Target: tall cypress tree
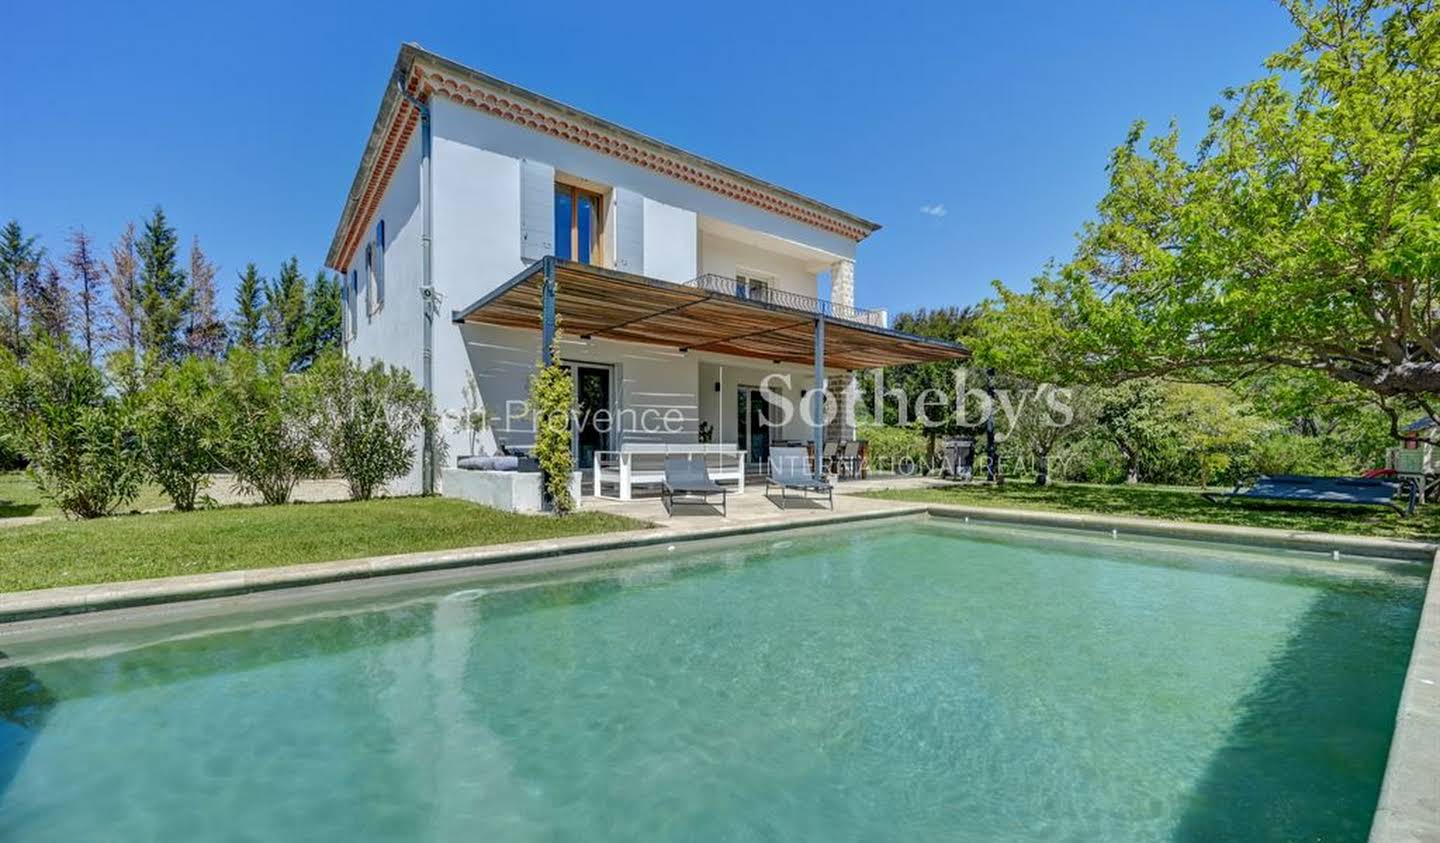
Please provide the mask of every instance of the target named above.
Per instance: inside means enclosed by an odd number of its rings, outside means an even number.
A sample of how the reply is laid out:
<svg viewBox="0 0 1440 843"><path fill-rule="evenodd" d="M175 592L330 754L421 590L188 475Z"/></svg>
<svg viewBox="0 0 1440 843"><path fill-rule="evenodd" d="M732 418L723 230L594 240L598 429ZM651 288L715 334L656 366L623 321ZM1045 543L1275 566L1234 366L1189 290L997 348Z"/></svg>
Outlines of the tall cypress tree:
<svg viewBox="0 0 1440 843"><path fill-rule="evenodd" d="M254 263L249 263L240 275L235 294L235 316L231 324L231 345L254 350L261 344L264 315L263 297L266 284Z"/></svg>
<svg viewBox="0 0 1440 843"><path fill-rule="evenodd" d="M190 256L190 306L184 329L185 351L192 356L215 357L223 352L225 341L225 327L216 314L214 278L217 266L203 253L197 235L192 241Z"/></svg>
<svg viewBox="0 0 1440 843"><path fill-rule="evenodd" d="M292 361L302 367L308 363L304 359L307 343L307 293L305 280L300 271L297 258L293 257L282 264L279 274L266 288L266 323L268 344L285 349L291 355Z"/></svg>
<svg viewBox="0 0 1440 843"><path fill-rule="evenodd" d="M0 231L0 308L4 309L0 316L0 344L18 356L24 352L23 304L24 300L24 286L27 278L38 272L43 251L38 247L34 236L26 237L18 221L11 219Z"/></svg>
<svg viewBox="0 0 1440 843"><path fill-rule="evenodd" d="M24 287L25 306L28 312L28 326L31 341L59 346L68 345L70 341L71 303L60 272L53 262L47 260L27 274Z"/></svg>
<svg viewBox="0 0 1440 843"><path fill-rule="evenodd" d="M113 306L110 311L106 338L134 358L139 352L141 313L139 303L138 270L135 252L135 223L128 222L119 239L111 248L111 261L109 272Z"/></svg>
<svg viewBox="0 0 1440 843"><path fill-rule="evenodd" d="M178 240L175 229L168 224L162 208L157 206L147 223L136 247L140 264L139 291L141 318L141 341L144 351L158 360L173 361L181 357L184 347L181 331L191 306L191 292L186 283L186 273L177 267Z"/></svg>
<svg viewBox="0 0 1440 843"><path fill-rule="evenodd" d="M77 338L92 363L101 344L101 327L107 315L105 305L100 293L104 272L104 266L95 255L91 239L83 227L72 231L69 238L71 249L65 259L74 298Z"/></svg>
<svg viewBox="0 0 1440 843"><path fill-rule="evenodd" d="M342 319L342 302L340 282L334 274L321 269L316 274L309 289L308 320L309 356L313 359L328 349L338 347L341 341Z"/></svg>

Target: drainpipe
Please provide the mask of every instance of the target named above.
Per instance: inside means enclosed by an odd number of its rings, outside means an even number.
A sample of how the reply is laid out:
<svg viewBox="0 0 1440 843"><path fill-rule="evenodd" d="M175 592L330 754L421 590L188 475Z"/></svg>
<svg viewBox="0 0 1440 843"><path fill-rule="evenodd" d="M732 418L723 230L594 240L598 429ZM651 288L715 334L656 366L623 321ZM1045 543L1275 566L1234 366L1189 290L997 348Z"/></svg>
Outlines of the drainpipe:
<svg viewBox="0 0 1440 843"><path fill-rule="evenodd" d="M433 407L434 390L433 377L433 323L437 304L433 285L432 264L432 180L431 169L432 153L431 113L428 105L407 91L402 77L397 74L395 80L397 92L420 113L421 151L421 165L420 184L422 215L421 243L422 249L422 271L420 289L423 312L422 353L422 389ZM436 474L434 432L433 426L427 423L422 444L422 494L434 495Z"/></svg>

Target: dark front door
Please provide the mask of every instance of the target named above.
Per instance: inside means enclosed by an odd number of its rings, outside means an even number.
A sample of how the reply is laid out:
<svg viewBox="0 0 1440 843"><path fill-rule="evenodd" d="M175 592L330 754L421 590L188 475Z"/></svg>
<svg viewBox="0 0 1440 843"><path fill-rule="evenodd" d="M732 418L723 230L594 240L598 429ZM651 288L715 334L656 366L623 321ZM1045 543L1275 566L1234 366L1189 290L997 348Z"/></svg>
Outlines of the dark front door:
<svg viewBox="0 0 1440 843"><path fill-rule="evenodd" d="M740 434L740 446L747 451L747 460L753 464L763 464L768 461L771 437L770 406L759 389L750 387L740 387L737 396L738 422L737 430Z"/></svg>
<svg viewBox="0 0 1440 843"><path fill-rule="evenodd" d="M593 465L595 451L610 450L610 432L612 428L611 409L611 371L608 367L576 366L576 401L578 418L576 428L577 468L590 469Z"/></svg>

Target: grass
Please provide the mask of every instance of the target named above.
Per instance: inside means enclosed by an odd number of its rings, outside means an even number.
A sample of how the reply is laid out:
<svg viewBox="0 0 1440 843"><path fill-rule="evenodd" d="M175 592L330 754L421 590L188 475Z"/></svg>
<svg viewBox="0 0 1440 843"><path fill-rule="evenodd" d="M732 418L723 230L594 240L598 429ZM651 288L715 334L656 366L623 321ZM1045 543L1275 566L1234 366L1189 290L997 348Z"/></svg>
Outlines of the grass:
<svg viewBox="0 0 1440 843"><path fill-rule="evenodd" d="M31 477L24 471L0 472L0 519L33 516L57 517L62 515L61 511L49 500L42 496ZM139 495L125 507L125 511L142 511L168 507L172 503L157 487L148 484L141 487Z"/></svg>
<svg viewBox="0 0 1440 843"><path fill-rule="evenodd" d="M1202 498L1199 490L1164 487L1055 484L1044 486L1012 481L998 487L981 484L873 492L872 496L912 502L1071 512L1084 512L1266 528L1428 540L1440 539L1440 504L1420 505L1413 516L1402 517L1390 510L1368 507L1253 502L1211 503Z"/></svg>
<svg viewBox="0 0 1440 843"><path fill-rule="evenodd" d="M13 591L339 560L407 552L444 549L610 532L648 527L646 523L604 513L580 513L562 518L507 513L453 499L413 497L354 502L228 507L184 513L164 512L80 521L53 520L37 524L0 528L0 591Z"/></svg>

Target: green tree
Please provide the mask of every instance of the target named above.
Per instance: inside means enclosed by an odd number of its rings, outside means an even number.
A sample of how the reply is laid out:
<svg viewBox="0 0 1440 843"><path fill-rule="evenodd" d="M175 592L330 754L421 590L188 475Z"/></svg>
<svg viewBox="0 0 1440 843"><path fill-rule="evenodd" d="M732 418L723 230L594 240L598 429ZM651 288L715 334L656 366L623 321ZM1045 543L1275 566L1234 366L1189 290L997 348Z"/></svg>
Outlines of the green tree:
<svg viewBox="0 0 1440 843"><path fill-rule="evenodd" d="M265 308L266 334L269 345L284 350L294 358L306 343L307 323L307 293L305 280L299 268L298 259L294 257L282 263L278 276L265 289Z"/></svg>
<svg viewBox="0 0 1440 843"><path fill-rule="evenodd" d="M43 343L62 346L70 344L71 310L70 297L58 268L48 258L26 276L24 287L25 308L28 313L28 333L30 343Z"/></svg>
<svg viewBox="0 0 1440 843"><path fill-rule="evenodd" d="M19 357L24 355L24 329L23 320L24 286L27 279L37 272L43 253L34 236L26 236L18 221L11 219L0 230L0 308L4 309L0 317L0 345Z"/></svg>
<svg viewBox="0 0 1440 843"><path fill-rule="evenodd" d="M321 465L312 432L314 390L306 388L301 376L289 373L287 355L280 349L247 350L233 349L223 370L220 419L223 463L234 473L238 489L258 493L267 504L287 503L297 483L320 473Z"/></svg>
<svg viewBox="0 0 1440 843"><path fill-rule="evenodd" d="M222 445L222 411L217 369L213 362L196 357L191 357L168 367L139 394L136 426L141 456L147 474L170 498L178 511L193 511L209 481L209 474L219 466L217 457Z"/></svg>
<svg viewBox="0 0 1440 843"><path fill-rule="evenodd" d="M82 350L37 342L22 369L7 352L8 363L0 361L0 389L0 409L19 430L15 435L40 491L70 517L91 518L108 515L134 498L143 476L132 427L132 415L127 401L115 397L100 371L89 363Z"/></svg>
<svg viewBox="0 0 1440 843"><path fill-rule="evenodd" d="M162 209L158 205L145 225L136 247L140 269L138 290L141 346L146 354L160 361L174 361L180 358L184 349L182 331L191 308L191 294L186 282L186 274L177 265L178 239L174 228L169 225Z"/></svg>
<svg viewBox="0 0 1440 843"><path fill-rule="evenodd" d="M575 503L570 490L570 480L574 467L571 445L570 423L572 415L573 387L569 368L562 363L559 352L560 344L558 330L552 345L550 366L539 366L530 379L529 408L535 420L536 428L535 456L543 473L546 496L556 513L562 515L573 511Z"/></svg>
<svg viewBox="0 0 1440 843"><path fill-rule="evenodd" d="M914 426L926 439L924 462L933 461L936 437L974 431L961 425L956 413L957 367L953 361L897 365L885 369L878 379L872 372L861 377L861 405L873 414L876 406L880 407L880 416L874 419L878 424ZM915 311L898 314L892 324L895 330L920 336L957 341L974 332L978 314L973 308L949 306L933 309L921 308ZM916 420L922 408L930 424L921 424ZM878 385L882 393L878 400L875 394Z"/></svg>
<svg viewBox="0 0 1440 843"><path fill-rule="evenodd" d="M261 277L255 264L250 262L240 275L235 294L235 315L231 324L231 344L244 349L253 350L259 348L263 340L264 312L264 292L267 286L265 279Z"/></svg>
<svg viewBox="0 0 1440 843"><path fill-rule="evenodd" d="M321 357L303 377L313 393L310 403L314 413L311 419L312 436L327 456L330 472L346 479L352 499L366 500L383 490L385 484L407 474L415 464L418 435L427 424L434 424L431 403L407 370L375 364L365 369L337 352Z"/></svg>
<svg viewBox="0 0 1440 843"><path fill-rule="evenodd" d="M342 302L340 282L337 276L322 269L316 272L308 291L307 316L307 329L305 353L312 361L331 349L338 349L341 343L342 317Z"/></svg>
<svg viewBox="0 0 1440 843"><path fill-rule="evenodd" d="M1042 378L1072 377L1112 381L1151 374L1222 383L1273 366L1316 372L1379 397L1421 401L1440 391L1440 144L1440 11L1426 1L1285 0L1299 33L1293 45L1268 59L1264 78L1225 93L1226 106L1213 108L1210 124L1193 157L1184 157L1176 127L1148 140L1139 123L1109 160L1110 186L1071 263L1038 279L1028 294L999 287L999 306L988 316L980 347L1008 368Z"/></svg>

